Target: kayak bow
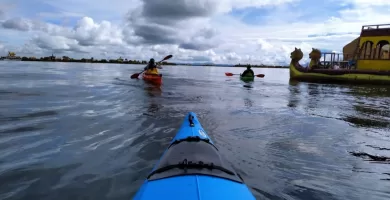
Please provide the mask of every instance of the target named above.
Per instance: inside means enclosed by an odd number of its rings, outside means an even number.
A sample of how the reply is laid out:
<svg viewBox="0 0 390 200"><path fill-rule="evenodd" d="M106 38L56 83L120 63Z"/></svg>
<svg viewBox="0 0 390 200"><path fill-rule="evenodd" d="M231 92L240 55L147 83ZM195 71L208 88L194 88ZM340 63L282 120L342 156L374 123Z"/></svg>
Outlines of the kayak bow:
<svg viewBox="0 0 390 200"><path fill-rule="evenodd" d="M155 84L161 85L162 83L162 74L151 74L143 73L143 77L142 75L144 81L149 82Z"/></svg>
<svg viewBox="0 0 390 200"><path fill-rule="evenodd" d="M240 176L239 176L220 154L216 147L202 127L197 118L195 113L190 112L186 117L179 130L158 162L143 184L137 192L134 198L136 200L163 199L176 200L182 199L189 200L214 200L218 199L229 200L233 199L248 200L254 200L255 198Z"/></svg>

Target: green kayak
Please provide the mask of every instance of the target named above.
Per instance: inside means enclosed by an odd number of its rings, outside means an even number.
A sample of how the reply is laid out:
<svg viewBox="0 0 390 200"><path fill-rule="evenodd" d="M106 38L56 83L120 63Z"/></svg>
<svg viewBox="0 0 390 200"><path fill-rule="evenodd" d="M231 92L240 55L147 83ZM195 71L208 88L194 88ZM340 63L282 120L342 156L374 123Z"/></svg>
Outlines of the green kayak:
<svg viewBox="0 0 390 200"><path fill-rule="evenodd" d="M240 74L240 80L244 81L245 82L249 82L254 81L254 76L241 76Z"/></svg>

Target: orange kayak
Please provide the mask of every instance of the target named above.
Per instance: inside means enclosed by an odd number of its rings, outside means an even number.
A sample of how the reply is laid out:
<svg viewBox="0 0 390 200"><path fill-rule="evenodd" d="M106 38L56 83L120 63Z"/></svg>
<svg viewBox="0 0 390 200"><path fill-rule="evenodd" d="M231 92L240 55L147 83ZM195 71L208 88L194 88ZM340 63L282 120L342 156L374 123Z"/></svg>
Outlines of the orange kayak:
<svg viewBox="0 0 390 200"><path fill-rule="evenodd" d="M162 84L162 74L151 74L143 73L143 77L142 75L144 81L149 82L155 84L160 84L158 85Z"/></svg>

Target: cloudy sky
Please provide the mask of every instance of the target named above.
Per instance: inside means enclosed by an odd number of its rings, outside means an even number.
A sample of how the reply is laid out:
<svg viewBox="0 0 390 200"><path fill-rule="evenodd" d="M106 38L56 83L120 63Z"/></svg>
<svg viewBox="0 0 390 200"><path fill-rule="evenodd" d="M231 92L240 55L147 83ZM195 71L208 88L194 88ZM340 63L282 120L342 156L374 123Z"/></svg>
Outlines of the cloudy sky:
<svg viewBox="0 0 390 200"><path fill-rule="evenodd" d="M120 56L130 59L148 59L152 57L158 59L170 54L174 55L174 61L228 63L276 64L289 62L289 54L296 47L301 48L306 53L313 47L331 51L341 51L343 46L358 36L362 25L390 23L390 0L384 0L54 0L0 0L0 55L8 51L14 51L21 56L65 55L77 58L85 57L104 58L116 58Z"/></svg>

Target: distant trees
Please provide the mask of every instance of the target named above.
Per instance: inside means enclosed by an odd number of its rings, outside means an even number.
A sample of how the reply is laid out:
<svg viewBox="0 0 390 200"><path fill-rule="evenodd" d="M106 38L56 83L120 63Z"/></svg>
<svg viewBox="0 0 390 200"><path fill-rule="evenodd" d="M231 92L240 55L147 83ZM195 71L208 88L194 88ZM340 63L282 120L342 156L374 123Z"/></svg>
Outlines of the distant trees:
<svg viewBox="0 0 390 200"><path fill-rule="evenodd" d="M234 65L234 67L245 67L250 66L254 68L288 68L289 66L274 65L270 66L272 65L266 65L262 64L258 65L244 64L236 64L238 65Z"/></svg>
<svg viewBox="0 0 390 200"><path fill-rule="evenodd" d="M18 58L14 52L8 52L8 56L6 57L2 57L2 59L8 58L11 59L20 59L23 61L35 61L56 62L73 62L94 63L108 63L129 64L141 64L146 65L148 62L144 60L133 60L125 58L120 57L116 59L101 59L99 60L92 57L89 59L86 58L76 59L66 56L57 57L52 54L51 56L37 58L35 57L28 57L24 56L20 58L19 56ZM162 65L175 65L177 64L173 63L163 62Z"/></svg>
<svg viewBox="0 0 390 200"><path fill-rule="evenodd" d="M69 61L71 59L67 56L63 56L62 59L62 61Z"/></svg>
<svg viewBox="0 0 390 200"><path fill-rule="evenodd" d="M41 57L38 59L35 57L22 57L21 61L46 61L65 62L75 62L94 63L111 63L130 64L147 64L147 61L140 61L136 60L124 59L121 57L120 57L117 59L108 59L110 60L105 59L97 60L92 57L90 59L84 58L78 59L74 59L67 56L64 56L56 58L53 54L52 56L45 57ZM10 54L13 55L15 54Z"/></svg>

